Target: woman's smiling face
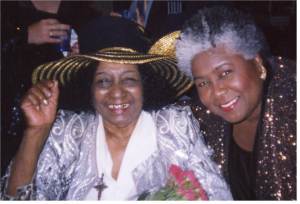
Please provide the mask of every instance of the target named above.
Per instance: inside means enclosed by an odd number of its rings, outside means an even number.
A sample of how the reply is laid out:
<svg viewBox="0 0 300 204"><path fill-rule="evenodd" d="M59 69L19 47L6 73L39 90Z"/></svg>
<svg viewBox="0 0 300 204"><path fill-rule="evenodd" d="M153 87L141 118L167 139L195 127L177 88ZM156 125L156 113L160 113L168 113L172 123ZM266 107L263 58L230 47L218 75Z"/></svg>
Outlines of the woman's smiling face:
<svg viewBox="0 0 300 204"><path fill-rule="evenodd" d="M130 125L134 125L138 119L142 109L143 100L142 93L142 86L140 74L139 74L137 65L121 64L102 62L100 62L96 70L92 86L92 90L93 102L95 108L97 112L101 114L104 122L117 127L126 127Z"/></svg>
<svg viewBox="0 0 300 204"><path fill-rule="evenodd" d="M224 46L219 45L204 52L197 54L192 61L192 71L199 98L204 105L212 112L230 123L239 123L248 120L255 119L260 115L263 80L259 78L261 73L260 69L260 65L256 59L250 60L246 60L241 54L240 56Z"/></svg>

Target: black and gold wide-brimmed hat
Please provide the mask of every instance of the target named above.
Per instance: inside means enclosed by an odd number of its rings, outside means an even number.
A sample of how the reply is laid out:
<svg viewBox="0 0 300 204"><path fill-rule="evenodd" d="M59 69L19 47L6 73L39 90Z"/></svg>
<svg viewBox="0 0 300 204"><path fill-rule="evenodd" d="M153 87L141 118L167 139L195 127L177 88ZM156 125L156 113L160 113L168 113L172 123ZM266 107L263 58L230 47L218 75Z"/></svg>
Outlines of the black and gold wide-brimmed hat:
<svg viewBox="0 0 300 204"><path fill-rule="evenodd" d="M178 70L174 53L175 45L175 41L179 36L179 32L173 32L163 37L151 46L151 41L146 37L142 28L137 24L122 18L109 16L96 19L85 26L79 33L79 45L81 54L68 57L41 65L35 69L32 75L32 82L36 83L41 80L46 79L57 80L63 85L69 82L80 70L88 68L90 64L97 62L107 62L125 64L137 64L135 65L147 64L149 68L154 70L155 72L166 80L176 93L176 96L180 96L192 86L192 81L184 74Z"/></svg>

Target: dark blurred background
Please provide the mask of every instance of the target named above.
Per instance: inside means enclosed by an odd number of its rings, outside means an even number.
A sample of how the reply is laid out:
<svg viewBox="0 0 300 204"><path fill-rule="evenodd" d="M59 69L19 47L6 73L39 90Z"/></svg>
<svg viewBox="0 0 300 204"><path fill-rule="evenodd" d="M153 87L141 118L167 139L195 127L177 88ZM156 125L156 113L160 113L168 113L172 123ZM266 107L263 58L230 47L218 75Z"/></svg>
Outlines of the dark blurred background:
<svg viewBox="0 0 300 204"><path fill-rule="evenodd" d="M198 9L204 6L219 5L226 5L235 7L250 13L255 17L257 23L263 30L267 38L273 54L285 56L291 59L296 59L296 1L291 1L287 0L281 1L213 1L182 1L182 12L176 15L172 14L170 15L164 14L164 8L167 1L156 1L152 6L154 11L150 11L149 22L146 28L154 38L157 38L163 34L180 28L184 21L196 13ZM104 9L105 5L109 9L113 9L114 11L121 12L128 8L131 2L129 1L112 1L110 2L97 2L95 8L99 9ZM105 13L109 13L109 10L103 11ZM179 16L175 18L174 16Z"/></svg>

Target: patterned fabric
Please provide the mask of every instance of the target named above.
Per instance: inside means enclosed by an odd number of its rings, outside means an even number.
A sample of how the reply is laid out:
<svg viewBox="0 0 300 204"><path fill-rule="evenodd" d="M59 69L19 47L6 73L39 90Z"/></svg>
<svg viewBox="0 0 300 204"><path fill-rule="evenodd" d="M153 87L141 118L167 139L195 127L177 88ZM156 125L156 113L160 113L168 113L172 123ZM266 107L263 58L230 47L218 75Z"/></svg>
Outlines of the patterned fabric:
<svg viewBox="0 0 300 204"><path fill-rule="evenodd" d="M256 167L255 188L256 199L261 200L292 200L296 199L296 86L295 63L280 57L270 59L274 74L267 89L267 93L264 97L264 105L258 138L256 138L254 149L254 156ZM195 104L190 101L183 101L182 106L190 105L195 116L201 125L201 129L208 144L215 152L213 158L217 163L219 167L222 171L226 179L228 179L228 156L231 127L232 126L213 114L200 104Z"/></svg>
<svg viewBox="0 0 300 204"><path fill-rule="evenodd" d="M97 182L102 175L97 175L96 160L96 133L99 121L97 115L86 113L76 114L72 112L61 110L59 114L43 150L40 156L36 172L32 183L19 188L18 194L15 199L58 200L80 200L84 199L89 190L98 184ZM146 191L154 191L165 184L168 178L167 171L170 164L176 164L180 166L184 169L189 169L194 171L199 181L207 192L209 199L216 200L231 200L232 198L230 191L217 166L210 158L212 151L205 146L202 138L197 120L193 116L189 107L170 106L158 111L152 113L157 129L158 150L133 170L133 177L138 193L142 194ZM10 170L8 170L1 182L1 198L5 200L5 192ZM22 195L28 195L25 197L19 197Z"/></svg>

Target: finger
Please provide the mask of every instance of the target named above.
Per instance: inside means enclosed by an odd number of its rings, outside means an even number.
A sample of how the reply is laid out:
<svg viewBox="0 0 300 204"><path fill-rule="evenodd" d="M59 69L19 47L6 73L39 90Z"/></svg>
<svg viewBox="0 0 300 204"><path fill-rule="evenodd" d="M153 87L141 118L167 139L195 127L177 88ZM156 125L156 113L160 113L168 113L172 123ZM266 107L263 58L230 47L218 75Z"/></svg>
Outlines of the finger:
<svg viewBox="0 0 300 204"><path fill-rule="evenodd" d="M48 105L48 102L46 98L45 97L41 97L43 96L37 93L38 92L34 92L29 96L32 96L30 97L38 102L34 105L42 106L40 105Z"/></svg>
<svg viewBox="0 0 300 204"><path fill-rule="evenodd" d="M49 88L49 89L55 85L55 81L54 83L55 80L43 80L39 82L42 83Z"/></svg>
<svg viewBox="0 0 300 204"><path fill-rule="evenodd" d="M70 25L58 23L59 24L53 24L49 25L48 29L53 30L63 30L67 31L70 30Z"/></svg>
<svg viewBox="0 0 300 204"><path fill-rule="evenodd" d="M41 93L43 95L38 95L39 99L40 99L40 103L47 106L49 103L56 104L57 104L58 97L58 93L57 82L52 81L48 80L47 81L45 80L46 81L41 81L37 86L39 92L35 92L35 94L37 94Z"/></svg>
<svg viewBox="0 0 300 204"><path fill-rule="evenodd" d="M39 105L40 104L48 105L47 98L47 97L40 87L38 85L34 87L33 87L30 93L31 93L31 95L35 96L35 97L38 101Z"/></svg>
<svg viewBox="0 0 300 204"><path fill-rule="evenodd" d="M65 30L69 31L71 27L71 26L67 24L59 24L59 28L57 29L61 30Z"/></svg>
<svg viewBox="0 0 300 204"><path fill-rule="evenodd" d="M79 54L79 44L77 41L76 44L75 42L71 48L70 56L71 55Z"/></svg>
<svg viewBox="0 0 300 204"><path fill-rule="evenodd" d="M21 106L25 107L30 106L35 106L39 105L39 101L38 99L34 94L28 93L24 99L23 99L22 103L23 105Z"/></svg>
<svg viewBox="0 0 300 204"><path fill-rule="evenodd" d="M53 82L49 81L48 81L44 80L46 81L41 81L41 82L37 84L37 86L43 93L46 97L47 98L51 97L52 93L51 92L51 87L53 86Z"/></svg>
<svg viewBox="0 0 300 204"><path fill-rule="evenodd" d="M55 101L58 97L59 91L58 85L58 81L56 80L45 80L41 83L45 83L43 84L48 87L46 88L50 91L51 95L50 97L54 99Z"/></svg>
<svg viewBox="0 0 300 204"><path fill-rule="evenodd" d="M49 34L53 39L53 37L56 38L67 38L68 34L65 30L51 30L50 29Z"/></svg>
<svg viewBox="0 0 300 204"><path fill-rule="evenodd" d="M78 41L74 43L72 47L73 48L75 49L79 49L79 45Z"/></svg>
<svg viewBox="0 0 300 204"><path fill-rule="evenodd" d="M62 42L62 39L61 38L57 38L51 37L49 36L46 41L48 43L57 44Z"/></svg>
<svg viewBox="0 0 300 204"><path fill-rule="evenodd" d="M79 54L79 49L77 48L71 48L71 53L70 51L69 56L73 56L74 55Z"/></svg>
<svg viewBox="0 0 300 204"><path fill-rule="evenodd" d="M59 91L58 82L57 80L53 80L55 81L51 81L53 82L53 86L50 87L52 96L50 99L51 99L51 102L53 102L57 103L59 95Z"/></svg>

